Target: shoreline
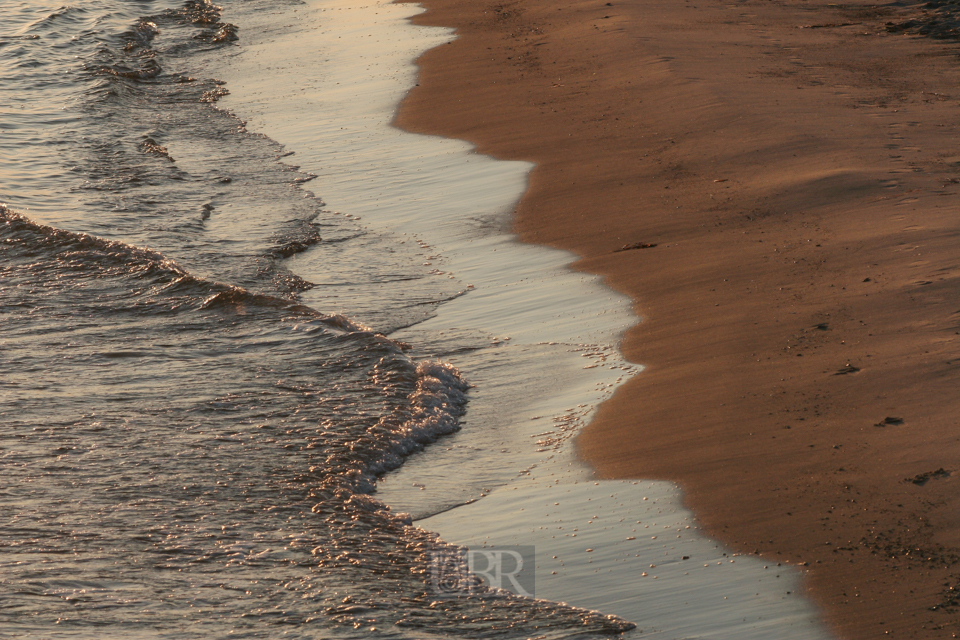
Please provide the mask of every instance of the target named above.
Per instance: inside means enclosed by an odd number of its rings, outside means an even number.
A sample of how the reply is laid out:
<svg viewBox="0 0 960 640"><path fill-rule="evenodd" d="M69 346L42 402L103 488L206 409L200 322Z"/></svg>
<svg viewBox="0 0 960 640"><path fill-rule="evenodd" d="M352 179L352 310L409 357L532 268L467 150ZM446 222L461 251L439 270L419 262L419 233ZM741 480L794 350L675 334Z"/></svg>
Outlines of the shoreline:
<svg viewBox="0 0 960 640"><path fill-rule="evenodd" d="M956 483L958 343L959 270L953 261L959 156L951 148L957 99L947 94L960 78L960 65L947 56L953 44L888 34L882 25L896 16L891 8L844 4L812 8L796 2L778 5L650 2L629 6L613 2L546 3L536 0L477 7L458 0L427 0L416 24L457 27L458 39L421 56L419 84L404 100L395 124L407 130L468 140L495 157L536 162L514 223L523 240L571 250L583 257L573 268L604 276L609 286L632 297L643 322L626 333L621 351L646 368L607 400L577 442L580 455L604 478L650 478L677 481L706 532L736 550L805 566L810 592L840 637L949 637L960 630L948 587L960 581Z"/></svg>
<svg viewBox="0 0 960 640"><path fill-rule="evenodd" d="M391 241L427 277L468 294L416 300L436 305L436 311L407 326L375 313L377 297L321 285L301 295L304 304L361 318L407 346L414 360L438 359L456 366L473 387L461 430L407 460L377 483L376 498L453 544L536 544L536 596L641 622L644 633L666 638L700 636L762 640L772 627L786 640L823 640L826 635L814 608L798 589L801 573L795 566L774 570L763 559L743 557L702 535L674 483L623 481L596 482L574 457L571 439L619 383L636 372L612 345L636 319L629 310L629 300L597 282L600 278L568 269L574 254L519 242L504 222L527 185L528 165L482 157L465 141L406 133L391 126L399 101L416 83L415 57L450 40L450 30L410 26L409 20L421 7L318 0L294 7L296 22L288 15L230 14L248 33L242 48L215 72L232 92L220 102L247 122L247 127L284 145L302 171L317 176L311 187L322 195L330 212ZM288 267L310 282L357 282L355 272L337 273L336 244L322 243L290 260Z"/></svg>

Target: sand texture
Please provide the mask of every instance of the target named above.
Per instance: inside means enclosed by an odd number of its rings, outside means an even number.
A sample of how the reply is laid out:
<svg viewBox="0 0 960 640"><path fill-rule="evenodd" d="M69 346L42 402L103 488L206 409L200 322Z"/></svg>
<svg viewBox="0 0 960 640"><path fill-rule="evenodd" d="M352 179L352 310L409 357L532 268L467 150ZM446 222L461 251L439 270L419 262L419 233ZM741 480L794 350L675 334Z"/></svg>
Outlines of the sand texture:
<svg viewBox="0 0 960 640"><path fill-rule="evenodd" d="M738 550L758 553L772 562L806 563L807 586L840 638L949 638L960 632L956 595L960 589L960 150L960 62L955 41L921 37L924 15L919 10L847 3L671 1L427 0L419 23L457 27L460 39L424 54L419 86L406 99L396 122L406 129L470 140L495 157L535 161L529 189L517 208L516 229L525 241L566 248L582 256L575 268L605 276L610 286L633 297L643 322L627 333L621 347L628 358L647 367L605 404L578 442L579 452L604 478L664 478L682 483L689 503L710 533Z"/></svg>

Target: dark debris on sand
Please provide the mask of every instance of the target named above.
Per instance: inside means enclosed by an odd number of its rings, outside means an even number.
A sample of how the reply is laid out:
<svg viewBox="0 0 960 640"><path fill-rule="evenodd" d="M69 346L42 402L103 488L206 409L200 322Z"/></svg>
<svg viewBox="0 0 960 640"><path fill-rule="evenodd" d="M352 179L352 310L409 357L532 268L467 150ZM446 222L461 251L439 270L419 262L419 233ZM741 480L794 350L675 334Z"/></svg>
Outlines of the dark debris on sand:
<svg viewBox="0 0 960 640"><path fill-rule="evenodd" d="M904 479L904 482L909 482L919 486L925 485L930 480L948 477L952 474L942 467L936 470L925 472L917 475L911 478Z"/></svg>
<svg viewBox="0 0 960 640"><path fill-rule="evenodd" d="M657 246L657 243L652 243L636 242L636 243L624 245L620 248L614 250L614 252L653 248Z"/></svg>
<svg viewBox="0 0 960 640"><path fill-rule="evenodd" d="M898 22L886 22L886 28L888 32L924 36L936 39L960 40L960 0L933 0L915 7L912 11L909 18Z"/></svg>

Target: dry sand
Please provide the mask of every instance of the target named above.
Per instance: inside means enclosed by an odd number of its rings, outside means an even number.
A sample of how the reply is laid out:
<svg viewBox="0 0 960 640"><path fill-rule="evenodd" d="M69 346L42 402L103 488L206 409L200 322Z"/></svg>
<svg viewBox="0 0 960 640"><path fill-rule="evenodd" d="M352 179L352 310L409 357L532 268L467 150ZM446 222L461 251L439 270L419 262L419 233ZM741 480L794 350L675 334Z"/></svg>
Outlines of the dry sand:
<svg viewBox="0 0 960 640"><path fill-rule="evenodd" d="M516 228L525 241L566 248L582 256L574 268L605 275L610 286L631 296L643 321L624 337L623 352L646 370L618 391L578 440L579 453L605 478L659 478L679 481L708 532L735 548L788 563L808 563L808 588L841 638L951 638L960 633L955 595L960 589L960 164L960 66L956 44L888 32L885 22L901 22L910 10L846 3L671 0L507 1L425 0L429 11L416 22L457 27L459 39L422 56L420 84L405 100L397 121L403 128L469 140L494 157L536 161L528 192L517 208Z"/></svg>

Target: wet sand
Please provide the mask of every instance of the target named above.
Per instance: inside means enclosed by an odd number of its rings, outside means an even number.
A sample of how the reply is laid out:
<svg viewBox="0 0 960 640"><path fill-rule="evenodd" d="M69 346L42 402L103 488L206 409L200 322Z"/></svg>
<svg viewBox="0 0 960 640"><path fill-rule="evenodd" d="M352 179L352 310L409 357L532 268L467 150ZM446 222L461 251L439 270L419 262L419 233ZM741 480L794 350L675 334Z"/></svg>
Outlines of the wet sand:
<svg viewBox="0 0 960 640"><path fill-rule="evenodd" d="M678 481L706 531L736 549L804 567L807 587L841 638L949 638L960 632L960 616L953 596L960 588L960 270L960 153L957 149L960 70L955 44L888 32L885 23L902 21L910 10L848 3L836 4L643 0L628 4L615 1L470 3L463 0L429 0L417 23L457 27L459 39L422 56L420 84L405 100L396 123L406 129L470 140L485 154L538 163L517 212L516 229L525 241L570 249L583 257L573 267L604 276L610 286L631 296L643 321L624 336L623 353L647 369L620 389L576 442L580 453L604 478L651 478Z"/></svg>

